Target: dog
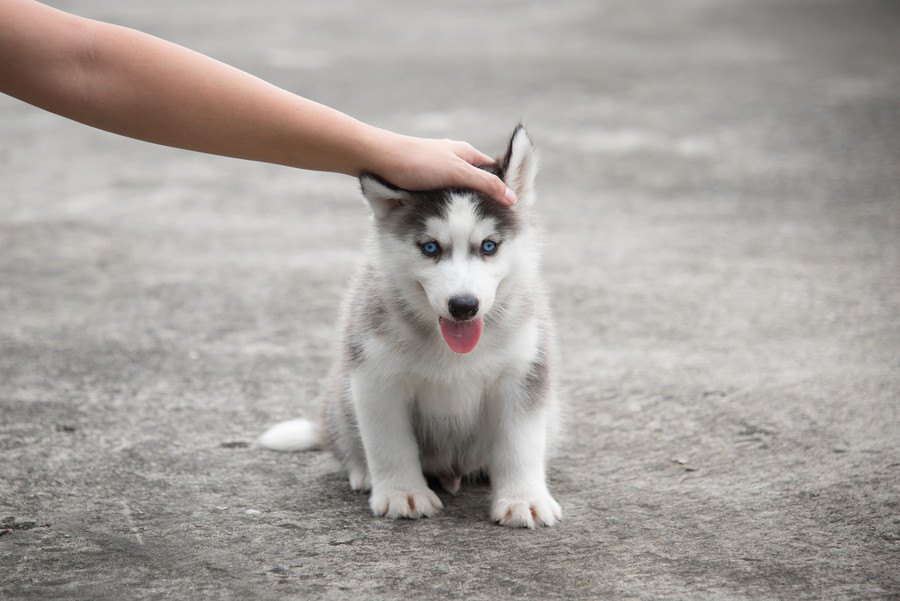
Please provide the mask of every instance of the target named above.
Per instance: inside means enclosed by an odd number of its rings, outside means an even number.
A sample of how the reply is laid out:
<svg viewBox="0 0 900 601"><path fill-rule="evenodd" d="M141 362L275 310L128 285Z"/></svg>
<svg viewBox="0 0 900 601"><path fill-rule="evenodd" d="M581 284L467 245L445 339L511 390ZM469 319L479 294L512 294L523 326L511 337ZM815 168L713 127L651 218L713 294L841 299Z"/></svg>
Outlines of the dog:
<svg viewBox="0 0 900 601"><path fill-rule="evenodd" d="M499 176L519 199L509 208L471 189L455 189L415 192L399 189L373 174L361 174L360 186L374 216L375 226L365 266L357 276L343 308L341 351L329 377L320 421L293 420L271 427L258 441L261 446L280 451L306 450L322 446L332 449L343 465L353 490L371 491L369 504L374 515L390 518L430 517L442 508L442 502L429 487L425 475L432 476L447 492L456 495L465 476L488 476L492 490L490 517L498 524L514 527L554 526L561 518L561 510L546 484L545 464L560 434L560 409L554 381L556 352L555 327L539 271L541 232L534 210L538 155L524 127L520 124L511 135L506 153L496 164L481 167Z"/></svg>

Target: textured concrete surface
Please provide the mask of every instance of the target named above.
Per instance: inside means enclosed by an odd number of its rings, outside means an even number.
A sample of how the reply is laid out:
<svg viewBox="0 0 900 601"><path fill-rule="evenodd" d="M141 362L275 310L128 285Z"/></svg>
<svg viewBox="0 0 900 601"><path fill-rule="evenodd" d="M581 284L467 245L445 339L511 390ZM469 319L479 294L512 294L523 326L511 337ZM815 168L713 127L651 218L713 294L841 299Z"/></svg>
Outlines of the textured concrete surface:
<svg viewBox="0 0 900 601"><path fill-rule="evenodd" d="M487 522L487 487L469 486L434 520L394 523L373 519L325 454L277 455L246 445L271 422L312 413L335 333L336 303L357 261L368 218L351 179L191 154L120 139L0 97L0 599L220 598L225 599L470 598L886 599L900 596L900 11L896 3L859 0L464 2L278 2L260 3L72 1L57 4L84 15L133 26L199 50L376 124L419 135L459 137L497 153L516 120L524 120L545 155L539 183L549 236L546 266L562 334L562 395L571 407L568 443L549 474L566 521L553 531L509 531Z"/></svg>

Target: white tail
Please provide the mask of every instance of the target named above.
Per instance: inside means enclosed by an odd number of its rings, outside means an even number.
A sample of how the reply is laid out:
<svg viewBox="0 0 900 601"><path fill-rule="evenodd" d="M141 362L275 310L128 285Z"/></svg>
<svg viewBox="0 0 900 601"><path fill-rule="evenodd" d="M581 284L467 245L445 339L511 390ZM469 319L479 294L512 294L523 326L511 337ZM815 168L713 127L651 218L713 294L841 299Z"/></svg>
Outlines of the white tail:
<svg viewBox="0 0 900 601"><path fill-rule="evenodd" d="M283 452L291 452L312 450L321 447L321 434L317 425L307 419L296 419L279 423L269 429L256 440L258 444L271 450Z"/></svg>

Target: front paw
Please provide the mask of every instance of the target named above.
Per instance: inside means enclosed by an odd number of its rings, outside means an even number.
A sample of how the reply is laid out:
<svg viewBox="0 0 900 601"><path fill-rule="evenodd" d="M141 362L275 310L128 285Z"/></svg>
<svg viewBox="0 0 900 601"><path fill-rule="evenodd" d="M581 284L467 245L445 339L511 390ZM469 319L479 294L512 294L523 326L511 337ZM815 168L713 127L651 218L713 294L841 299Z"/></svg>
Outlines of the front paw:
<svg viewBox="0 0 900 601"><path fill-rule="evenodd" d="M549 493L500 498L493 501L491 511L491 518L497 524L510 527L526 527L532 529L541 526L554 526L562 517L561 508Z"/></svg>
<svg viewBox="0 0 900 601"><path fill-rule="evenodd" d="M396 519L402 518L415 519L432 516L443 507L441 502L435 493L426 487L422 488L411 487L407 489L398 488L382 491L374 491L370 498L370 506L375 516Z"/></svg>

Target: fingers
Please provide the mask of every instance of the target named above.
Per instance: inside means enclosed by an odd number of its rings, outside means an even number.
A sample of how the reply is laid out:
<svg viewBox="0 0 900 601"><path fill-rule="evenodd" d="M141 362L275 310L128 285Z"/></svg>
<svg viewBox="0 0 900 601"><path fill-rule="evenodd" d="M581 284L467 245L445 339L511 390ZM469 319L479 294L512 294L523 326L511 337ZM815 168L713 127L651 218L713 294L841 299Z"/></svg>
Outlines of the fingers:
<svg viewBox="0 0 900 601"><path fill-rule="evenodd" d="M517 200L515 195L500 178L488 172L473 166L494 164L496 160L479 151L466 142L452 142L456 146L455 153L469 164L466 168L464 176L467 181L466 187L470 187L490 196L498 202L506 206L514 204Z"/></svg>
<svg viewBox="0 0 900 601"><path fill-rule="evenodd" d="M494 175L486 171L471 166L467 166L470 183L466 186L488 195L498 202L508 207L518 201L513 191L509 189L501 179Z"/></svg>
<svg viewBox="0 0 900 601"><path fill-rule="evenodd" d="M473 165L491 165L495 163L495 160L491 157L481 152L466 142L454 142L456 155Z"/></svg>
<svg viewBox="0 0 900 601"><path fill-rule="evenodd" d="M392 155L397 159L380 170L373 170L395 185L408 190L429 190L443 187L454 186L473 189L490 197L502 205L509 206L517 201L516 196L499 177L478 167L496 163L493 159L465 142L446 139L441 140L404 137L405 145L403 151Z"/></svg>

